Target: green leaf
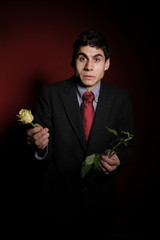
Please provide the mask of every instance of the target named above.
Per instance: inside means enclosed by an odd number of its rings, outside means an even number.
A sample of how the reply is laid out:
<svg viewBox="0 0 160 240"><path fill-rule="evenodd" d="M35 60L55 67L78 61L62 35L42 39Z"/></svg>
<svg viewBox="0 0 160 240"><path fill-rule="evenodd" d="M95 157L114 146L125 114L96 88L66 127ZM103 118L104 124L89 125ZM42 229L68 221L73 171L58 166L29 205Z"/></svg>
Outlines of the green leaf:
<svg viewBox="0 0 160 240"><path fill-rule="evenodd" d="M130 132L121 131L121 133L127 135L127 136L129 140L133 138L134 136L135 135L128 133Z"/></svg>
<svg viewBox="0 0 160 240"><path fill-rule="evenodd" d="M126 142L130 141L133 137L128 137L128 138L123 141Z"/></svg>
<svg viewBox="0 0 160 240"><path fill-rule="evenodd" d="M107 128L109 132L114 134L114 135L118 136L118 134L116 130L109 128Z"/></svg>
<svg viewBox="0 0 160 240"><path fill-rule="evenodd" d="M98 168L101 157L101 155L100 154L96 154L93 160L94 164L94 167L92 168L97 169Z"/></svg>
<svg viewBox="0 0 160 240"><path fill-rule="evenodd" d="M121 142L124 142L125 138L119 138L120 143Z"/></svg>
<svg viewBox="0 0 160 240"><path fill-rule="evenodd" d="M86 165L92 165L94 163L94 159L96 155L94 154L87 156L85 160Z"/></svg>
<svg viewBox="0 0 160 240"><path fill-rule="evenodd" d="M123 142L123 143L127 148L128 144L127 142Z"/></svg>
<svg viewBox="0 0 160 240"><path fill-rule="evenodd" d="M92 166L90 165L88 165L84 164L83 166L82 164L81 173L81 177L84 178L85 176L90 170Z"/></svg>

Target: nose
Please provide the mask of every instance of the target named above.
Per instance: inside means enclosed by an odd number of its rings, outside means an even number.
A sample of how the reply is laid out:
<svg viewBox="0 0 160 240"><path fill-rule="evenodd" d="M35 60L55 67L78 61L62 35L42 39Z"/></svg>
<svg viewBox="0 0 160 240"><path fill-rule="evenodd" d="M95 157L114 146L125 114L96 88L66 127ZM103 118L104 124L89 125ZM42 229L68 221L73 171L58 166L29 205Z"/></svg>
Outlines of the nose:
<svg viewBox="0 0 160 240"><path fill-rule="evenodd" d="M88 71L92 71L93 70L93 66L92 61L88 60L85 65L84 70Z"/></svg>

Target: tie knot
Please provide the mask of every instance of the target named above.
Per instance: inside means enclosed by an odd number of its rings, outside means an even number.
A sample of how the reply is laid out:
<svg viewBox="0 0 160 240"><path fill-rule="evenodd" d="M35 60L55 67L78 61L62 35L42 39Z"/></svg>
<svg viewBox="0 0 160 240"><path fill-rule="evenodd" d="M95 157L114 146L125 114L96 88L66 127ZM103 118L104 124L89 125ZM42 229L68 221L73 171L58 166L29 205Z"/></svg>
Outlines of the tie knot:
<svg viewBox="0 0 160 240"><path fill-rule="evenodd" d="M88 102L92 103L94 98L94 94L91 92L85 92L83 95L82 100Z"/></svg>

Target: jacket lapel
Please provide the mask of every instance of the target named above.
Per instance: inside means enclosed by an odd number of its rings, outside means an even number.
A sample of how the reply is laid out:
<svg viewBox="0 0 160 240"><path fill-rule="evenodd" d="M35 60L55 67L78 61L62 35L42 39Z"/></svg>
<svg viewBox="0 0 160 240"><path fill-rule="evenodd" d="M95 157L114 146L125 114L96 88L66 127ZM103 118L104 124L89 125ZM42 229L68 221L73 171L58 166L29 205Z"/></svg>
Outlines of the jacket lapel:
<svg viewBox="0 0 160 240"><path fill-rule="evenodd" d="M66 88L61 91L61 97L69 120L81 145L85 152L86 152L87 146L86 142L85 137L83 126L82 119L78 102L77 98L76 89L76 79L72 78L68 85L67 84Z"/></svg>

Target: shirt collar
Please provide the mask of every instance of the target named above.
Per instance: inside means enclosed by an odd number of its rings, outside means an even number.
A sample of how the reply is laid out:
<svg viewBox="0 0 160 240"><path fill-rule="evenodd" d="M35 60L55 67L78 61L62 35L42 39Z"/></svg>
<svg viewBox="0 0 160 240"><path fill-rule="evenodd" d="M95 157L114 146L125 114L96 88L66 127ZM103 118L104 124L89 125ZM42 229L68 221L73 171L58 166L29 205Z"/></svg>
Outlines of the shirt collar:
<svg viewBox="0 0 160 240"><path fill-rule="evenodd" d="M101 81L99 81L99 82L95 88L91 91L94 95L94 101L97 102L98 102L99 93L100 91ZM82 86L78 83L77 84L77 92L80 98L82 99L83 94L86 92L91 92L89 91L88 91Z"/></svg>

